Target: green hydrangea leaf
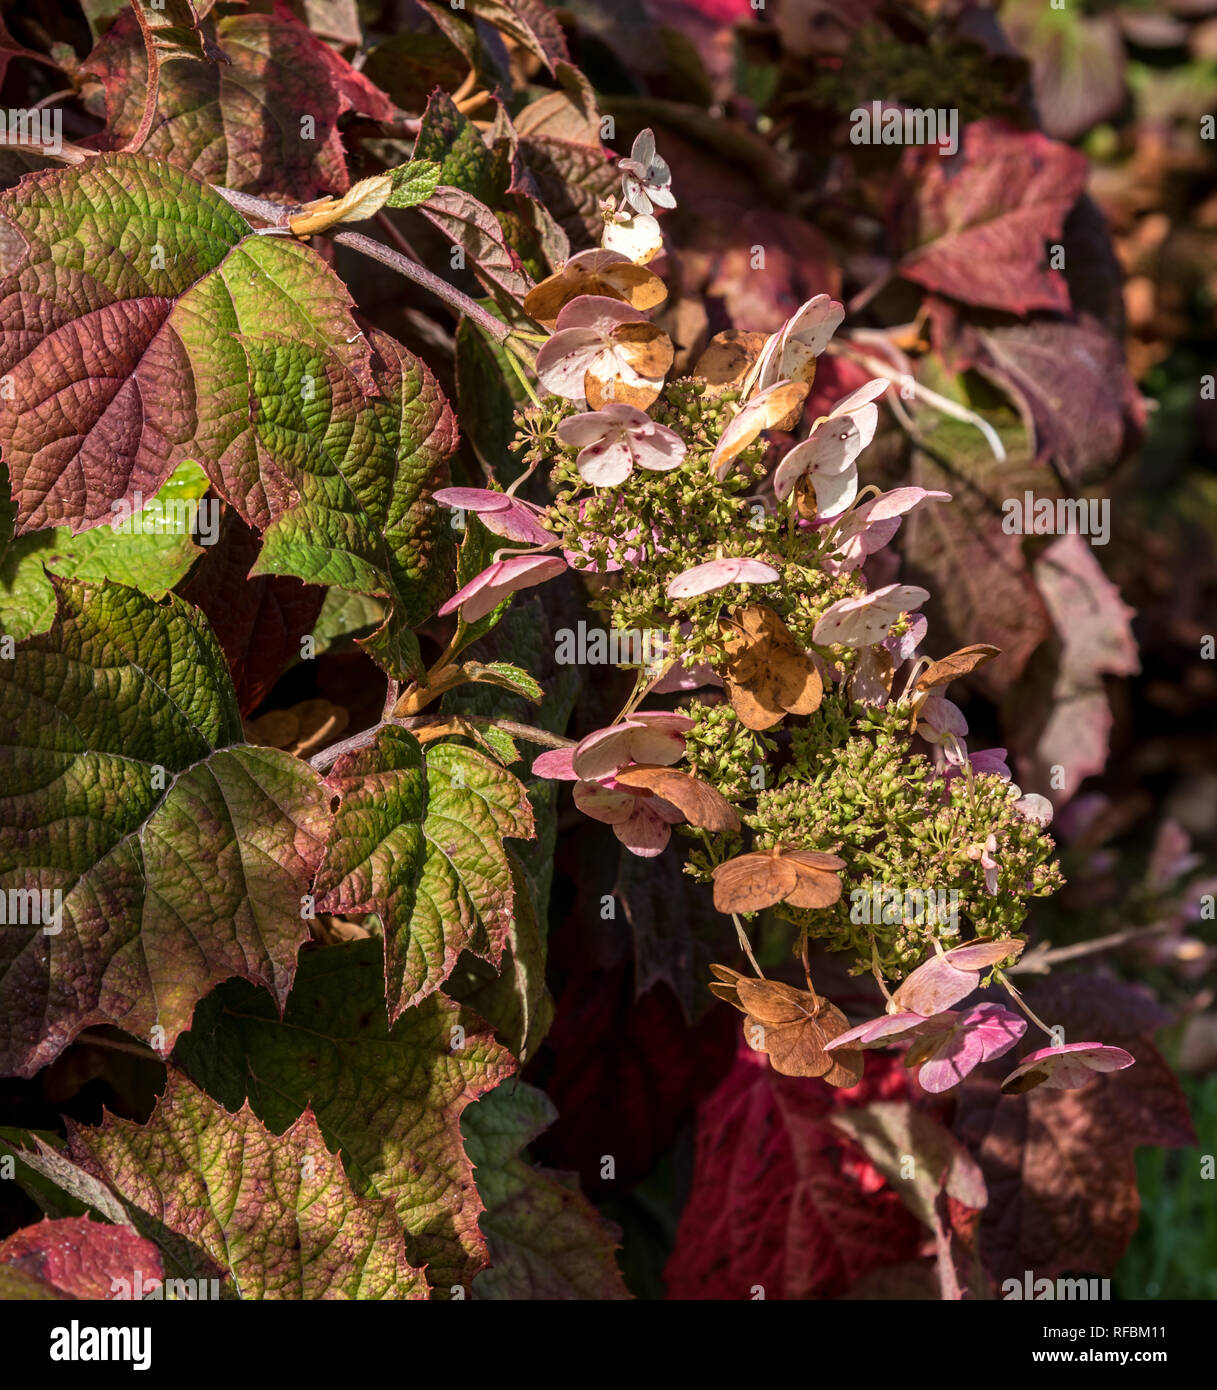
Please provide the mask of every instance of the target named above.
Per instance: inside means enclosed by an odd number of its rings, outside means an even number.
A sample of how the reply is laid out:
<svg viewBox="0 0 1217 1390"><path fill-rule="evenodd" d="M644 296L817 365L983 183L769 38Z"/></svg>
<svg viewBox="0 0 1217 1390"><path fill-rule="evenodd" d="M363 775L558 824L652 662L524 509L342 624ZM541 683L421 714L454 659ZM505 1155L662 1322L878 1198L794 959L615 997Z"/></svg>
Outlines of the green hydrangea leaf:
<svg viewBox="0 0 1217 1390"><path fill-rule="evenodd" d="M388 207L407 208L425 202L435 190L441 180L442 170L438 164L429 160L415 158L406 164L391 171L393 188L387 200Z"/></svg>
<svg viewBox="0 0 1217 1390"><path fill-rule="evenodd" d="M120 506L111 523L74 535L67 526L17 537L0 561L0 629L19 639L47 629L55 614L54 587L44 571L85 581L115 580L156 597L164 595L183 578L202 549L192 538L191 520L209 485L205 472L191 460L177 467L151 500L136 510Z"/></svg>
<svg viewBox="0 0 1217 1390"><path fill-rule="evenodd" d="M407 1234L412 1260L426 1265L429 1282L443 1295L455 1284L466 1288L489 1257L477 1222L482 1209L458 1125L465 1107L514 1071L516 1063L477 1016L435 992L389 1027L384 1000L380 942L367 940L305 953L282 1020L270 994L242 982L228 982L199 1006L191 1032L180 1040L175 1057L194 1079L231 1111L248 1099L255 1114L276 1134L286 1130L311 1106L328 1147L340 1150L348 1179L361 1195L390 1199Z"/></svg>
<svg viewBox="0 0 1217 1390"><path fill-rule="evenodd" d="M431 500L432 491L447 479L447 460L456 443L455 419L430 371L386 335L372 332L373 374L381 394L368 398L336 355L275 334L241 339L249 364L253 413L259 445L266 458L291 479L295 496L266 530L255 573L287 574L391 601L392 609L383 626L363 642L398 679L414 679L422 669L409 627L430 615L438 605L450 564L452 542L445 515ZM397 646L409 642L407 661L398 657Z"/></svg>
<svg viewBox="0 0 1217 1390"><path fill-rule="evenodd" d="M537 680L527 672L509 662L493 662L486 664L475 662L466 662L463 668L472 681L495 685L538 704L544 697L545 692Z"/></svg>
<svg viewBox="0 0 1217 1390"><path fill-rule="evenodd" d="M195 1005L217 982L234 975L262 982L282 1003L290 986L297 948L307 933L301 907L323 853L330 817L325 790L313 770L282 751L243 744L240 716L222 652L200 612L172 595L160 604L133 589L109 583L96 588L57 578L59 610L51 629L16 646L13 659L0 661L0 890L23 893L36 906L0 930L0 1071L31 1076L85 1027L108 1022L142 1037L164 1054L188 1024Z"/></svg>
<svg viewBox="0 0 1217 1390"><path fill-rule="evenodd" d="M171 1067L164 1092L146 1126L108 1115L99 1127L83 1127L69 1121L69 1152L74 1163L107 1185L118 1197L137 1231L163 1249L167 1273L176 1268L206 1269L210 1263L231 1281L231 1292L243 1299L313 1300L318 1299L402 1300L428 1297L424 1274L407 1261L403 1230L389 1202L357 1196L346 1176L340 1158L328 1149L314 1113L307 1109L283 1134L270 1133L247 1104L232 1114Z"/></svg>
<svg viewBox="0 0 1217 1390"><path fill-rule="evenodd" d="M538 921L530 880L518 855L508 850L513 879L514 911L499 969L469 952L463 952L446 986L450 994L473 1009L493 1027L496 1035L522 1063L533 1056L553 1021L554 1007L545 979L547 944L543 925Z"/></svg>
<svg viewBox="0 0 1217 1390"><path fill-rule="evenodd" d="M116 154L30 175L0 196L0 326L0 370L11 388L0 396L0 447L9 466L19 534L61 524L78 531L112 519L111 503L153 494L183 459L197 459L220 494L250 524L263 530L290 499L290 481L274 470L264 475L251 418L246 354L236 335L276 332L324 353L332 350L370 392L369 346L352 319L349 292L312 249L287 238L258 236L216 192L177 169L140 155Z"/></svg>
<svg viewBox="0 0 1217 1390"><path fill-rule="evenodd" d="M461 950L467 949L498 967L513 917L514 897L511 869L503 843L504 837L531 837L534 822L526 793L517 778L485 754L454 743L438 743L425 751L407 731L387 726L369 747L340 757L326 783L339 798L331 838L316 881L317 910L338 913L376 913L384 924L386 989L391 1022L438 988L451 972Z"/></svg>
<svg viewBox="0 0 1217 1390"><path fill-rule="evenodd" d="M382 626L386 616L385 604L380 600L332 586L327 592L313 631L314 655L320 655L329 650L346 648L352 638L368 635Z"/></svg>
<svg viewBox="0 0 1217 1390"><path fill-rule="evenodd" d="M558 1117L555 1108L542 1091L510 1079L466 1111L461 1124L467 1151L474 1164L478 1188L486 1208L481 1224L488 1240L492 1264L474 1280L473 1298L485 1300L625 1299L629 1297L615 1260L617 1234L578 1190L553 1173L535 1168L520 1156L521 1150Z"/></svg>

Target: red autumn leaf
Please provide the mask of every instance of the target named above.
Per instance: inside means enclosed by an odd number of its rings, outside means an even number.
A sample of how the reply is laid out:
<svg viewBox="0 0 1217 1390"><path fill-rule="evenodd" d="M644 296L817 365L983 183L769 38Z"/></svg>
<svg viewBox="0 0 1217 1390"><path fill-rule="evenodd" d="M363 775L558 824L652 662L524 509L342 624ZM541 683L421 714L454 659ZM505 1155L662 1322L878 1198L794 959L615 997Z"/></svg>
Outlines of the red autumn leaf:
<svg viewBox="0 0 1217 1390"><path fill-rule="evenodd" d="M1035 561L1034 575L1060 639L1060 655L1052 671L1025 684L1010 716L1010 734L1024 754L1019 774L1031 781L1030 771L1044 785L1054 765L1064 769L1058 804L1075 794L1086 777L1102 771L1107 761L1114 718L1104 679L1109 676L1132 676L1141 670L1137 646L1130 624L1135 612L1125 604L1117 588L1105 575L1090 544L1080 535L1064 535L1053 541Z"/></svg>
<svg viewBox="0 0 1217 1390"><path fill-rule="evenodd" d="M131 1287L137 1269L145 1286L164 1277L160 1250L129 1226L107 1224L82 1216L40 1222L19 1230L0 1243L0 1266L7 1266L70 1298L89 1300L112 1299L116 1290L115 1280L123 1280Z"/></svg>
<svg viewBox="0 0 1217 1390"><path fill-rule="evenodd" d="M1138 390L1126 367L1120 341L1089 313L1080 314L1076 321L1035 319L1028 323L973 327L946 300L927 300L935 344L956 371L975 368L1009 397L1034 437L1036 460L1052 460L1066 479L1080 487L1105 477L1144 430L1146 412ZM1096 263L1097 250L1090 245L1069 251L1071 266ZM1061 372L1061 363L1068 361L1069 372Z"/></svg>
<svg viewBox="0 0 1217 1390"><path fill-rule="evenodd" d="M990 1198L982 1219L981 1250L986 1269L998 1284L1007 1277L1022 1281L1027 1270L1049 1280L1071 1270L1110 1275L1136 1229L1140 1205L1134 1156L1137 1145L1185 1146L1196 1142L1183 1093L1151 1037L1168 1019L1145 990L1099 976L1059 976L1027 992L1032 1009L1051 1026L1064 1026L1068 1039L1099 1038L1136 1056L1135 1067L1099 1076L1079 1090L1057 1090L1041 1087L1020 1096L999 1096L998 1084L1014 1054L973 1074L961 1087L953 1130L979 1161Z"/></svg>
<svg viewBox="0 0 1217 1390"><path fill-rule="evenodd" d="M612 970L584 970L570 978L557 999L555 1017L541 1057L552 1054L553 1068L545 1074L546 1090L559 1111L559 1119L533 1146L538 1159L557 1168L580 1170L584 1191L593 1197L626 1188L647 1175L671 1145L699 1099L708 1092L729 1067L738 1029L729 1009L712 1010L697 1027L688 1027L674 994L662 983L635 999L632 968L626 963ZM601 1176L601 1158L610 1153L616 1162L614 1181L608 1182Z"/></svg>
<svg viewBox="0 0 1217 1390"><path fill-rule="evenodd" d="M927 288L973 304L1023 315L1037 309L1068 311L1071 302L1061 272L1048 268L1045 243L1059 241L1066 217L1084 189L1087 166L1084 155L1035 132L1018 132L995 120L973 122L960 132L960 150L944 157L936 146L908 148L901 161L902 183L895 196L893 225L898 245L910 247L899 264L899 273Z"/></svg>
<svg viewBox="0 0 1217 1390"><path fill-rule="evenodd" d="M1052 633L1051 620L1023 552L1022 537L1002 531L1003 515L992 499L1018 493L1006 465L995 462L978 432L961 476L948 473L925 455L916 454L910 481L917 487L952 492L951 506L918 508L906 521L904 550L910 580L928 587L933 597L925 610L941 644L960 646L978 641L1000 648L1003 658L979 668L972 679L991 699L1016 682L1036 648ZM957 460L964 458L962 446L954 452Z"/></svg>
<svg viewBox="0 0 1217 1390"><path fill-rule="evenodd" d="M733 1070L699 1109L694 1186L677 1232L676 1246L665 1271L669 1298L748 1300L759 1285L766 1299L832 1298L843 1293L857 1280L878 1268L914 1258L921 1242L922 1228L863 1152L831 1122L838 1110L905 1095L906 1081L892 1058L874 1058L862 1083L849 1091L836 1091L817 1080L784 1077L772 1071L766 1058L742 1045Z"/></svg>
<svg viewBox="0 0 1217 1390"><path fill-rule="evenodd" d="M338 121L350 109L380 120L391 119L394 109L390 101L288 11L272 15L244 14L226 16L215 25L215 36L229 63L175 61L161 66L157 117L140 151L206 180L252 193L273 192L306 201L325 193L342 194L350 183ZM144 111L147 65L144 43L130 10L118 16L82 67L103 85L108 123L106 132L94 142L107 149L120 149L135 133ZM312 136L302 139L301 114L312 117Z"/></svg>

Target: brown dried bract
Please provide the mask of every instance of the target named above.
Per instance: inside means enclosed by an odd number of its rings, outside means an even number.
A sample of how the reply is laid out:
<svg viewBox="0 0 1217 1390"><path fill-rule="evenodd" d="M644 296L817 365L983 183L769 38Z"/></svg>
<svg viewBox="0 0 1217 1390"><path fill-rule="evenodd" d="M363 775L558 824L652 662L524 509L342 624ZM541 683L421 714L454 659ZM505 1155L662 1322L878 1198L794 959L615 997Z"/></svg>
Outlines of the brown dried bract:
<svg viewBox="0 0 1217 1390"><path fill-rule="evenodd" d="M860 1081L865 1061L861 1049L843 1049L828 1053L825 1045L848 1029L848 1020L831 1002L815 994L777 981L754 979L717 964L709 967L718 978L709 985L712 992L745 1014L745 1037L754 1050L766 1052L775 1071L787 1076L819 1078L836 1087L851 1087Z"/></svg>
<svg viewBox="0 0 1217 1390"><path fill-rule="evenodd" d="M713 335L690 374L706 381L705 399L715 400L730 390L740 387L758 358L768 338L767 333L730 329Z"/></svg>
<svg viewBox="0 0 1217 1390"><path fill-rule="evenodd" d="M835 855L815 851L787 850L779 848L745 854L720 864L713 873L713 898L716 909L725 913L754 912L783 901L794 907L816 909L830 906L840 899L843 887L836 871L845 867L845 861Z"/></svg>
<svg viewBox="0 0 1217 1390"><path fill-rule="evenodd" d="M749 402L729 423L720 438L711 460L720 481L727 475L734 460L765 430L777 427L788 428L801 411L808 395L806 383L786 381L776 383Z"/></svg>
<svg viewBox="0 0 1217 1390"><path fill-rule="evenodd" d="M307 758L338 738L347 727L350 717L347 709L320 697L314 697L283 710L273 710L246 723L245 731L248 741L258 745L279 748L297 757Z"/></svg>
<svg viewBox="0 0 1217 1390"><path fill-rule="evenodd" d="M523 302L524 311L537 322L552 329L561 309L572 300L583 295L602 296L624 302L643 312L659 305L667 296L666 286L660 277L645 266L628 261L611 260L606 256L604 265L569 264L540 282L526 296Z"/></svg>
<svg viewBox="0 0 1217 1390"><path fill-rule="evenodd" d="M941 686L970 673L1000 654L1000 648L984 643L966 646L931 664L918 678L914 690L921 691Z"/></svg>
<svg viewBox="0 0 1217 1390"><path fill-rule="evenodd" d="M741 827L737 814L717 790L688 773L664 766L637 764L620 769L615 775L615 781L626 787L658 796L677 808L690 824L715 832L736 831Z"/></svg>
<svg viewBox="0 0 1217 1390"><path fill-rule="evenodd" d="M785 714L811 714L819 708L823 693L823 681L810 655L799 646L777 613L763 604L750 605L722 627L727 635L723 648L730 661L723 675L725 688L738 718L751 730L766 730L781 721Z"/></svg>

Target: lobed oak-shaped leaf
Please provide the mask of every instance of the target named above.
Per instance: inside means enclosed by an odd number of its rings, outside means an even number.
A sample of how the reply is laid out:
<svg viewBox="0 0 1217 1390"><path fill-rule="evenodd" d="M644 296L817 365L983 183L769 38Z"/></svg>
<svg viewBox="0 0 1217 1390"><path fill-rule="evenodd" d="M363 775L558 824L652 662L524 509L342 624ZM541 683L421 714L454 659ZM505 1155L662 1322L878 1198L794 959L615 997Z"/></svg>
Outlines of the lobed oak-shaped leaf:
<svg viewBox="0 0 1217 1390"><path fill-rule="evenodd" d="M211 4L202 4L202 18L191 0L155 0L151 5L132 5L132 12L151 44L158 66L174 60L193 60L226 63L230 61L215 43L204 20Z"/></svg>
<svg viewBox="0 0 1217 1390"><path fill-rule="evenodd" d="M171 1067L163 1095L145 1126L109 1115L94 1129L69 1121L69 1148L72 1162L107 1185L123 1204L137 1230L168 1250L174 1261L193 1260L193 1267L216 1266L232 1280L232 1289L241 1299L340 1299L385 1300L426 1299L428 1290L423 1273L407 1261L403 1230L389 1202L358 1197L348 1180L339 1157L327 1148L314 1113L308 1109L281 1135L270 1133L247 1104L232 1114Z"/></svg>
<svg viewBox="0 0 1217 1390"><path fill-rule="evenodd" d="M901 164L904 234L913 245L898 266L899 273L926 288L972 304L1022 314L1039 309L1067 311L1071 303L1063 274L1048 267L1045 243L1059 241L1066 217L1085 188L1087 165L1083 154L1035 132L1017 131L993 120L974 121L963 131L960 151L944 159L936 146L907 150Z"/></svg>
<svg viewBox="0 0 1217 1390"><path fill-rule="evenodd" d="M342 913L376 912L384 923L386 988L391 1022L435 990L450 974L460 952L465 949L498 966L512 919L514 897L511 868L503 842L505 836L532 837L534 816L519 779L484 754L456 744L439 743L423 752L414 736L396 727L385 727L370 746L339 758L326 783L339 798L333 832L316 883L319 910Z"/></svg>
<svg viewBox="0 0 1217 1390"><path fill-rule="evenodd" d="M1153 1032L1170 1022L1167 1014L1145 988L1094 975L1076 973L1051 977L1028 991L1028 1001L1038 1016L1063 1029L1068 1041L1098 1038L1133 1053L1137 1065L1094 1077L1079 1089L1059 1090L1040 1087L1019 1095L1001 1096L998 1082L1017 1058L1013 1053L974 1072L959 1089L953 1129L981 1166L991 1196L982 1221L981 1253L987 1270L998 1284L1010 1277L1021 1282L1026 1269L1049 1280L1066 1273L1112 1273L1138 1225L1140 1202L1134 1158L1137 1146L1184 1147L1197 1142L1186 1099L1171 1069L1153 1042Z"/></svg>
<svg viewBox="0 0 1217 1390"><path fill-rule="evenodd" d="M903 1092L895 1063L885 1058L871 1063L859 1087L837 1092L815 1079L781 1076L761 1056L743 1047L732 1071L698 1111L696 1161L692 1188L665 1273L670 1299L749 1299L760 1284L767 1300L834 1297L871 1271L915 1256L922 1238L919 1224L876 1170L833 1123L834 1113L878 1099L894 1099Z"/></svg>
<svg viewBox="0 0 1217 1390"><path fill-rule="evenodd" d="M542 0L468 0L468 7L478 17L485 20L535 56L553 73L560 64L568 64L570 59L565 37L557 18Z"/></svg>
<svg viewBox="0 0 1217 1390"><path fill-rule="evenodd" d="M463 255L463 260L488 290L509 307L518 306L533 287L533 280L508 242L493 212L475 196L461 188L441 184L418 209Z"/></svg>
<svg viewBox="0 0 1217 1390"><path fill-rule="evenodd" d="M242 218L212 190L178 170L141 156L118 154L29 176L0 196L0 368L11 389L0 395L0 447L9 466L19 534L60 523L81 530L111 518L111 503L153 494L183 458L197 459L219 492L249 523L264 528L287 500L282 475L262 476L251 417L246 354L234 335L273 332L336 354L370 392L369 347L353 322L348 291L312 250L287 238L255 236Z"/></svg>
<svg viewBox="0 0 1217 1390"><path fill-rule="evenodd" d="M489 1258L477 1221L483 1209L461 1139L459 1119L466 1106L515 1071L515 1062L477 1015L435 992L389 1027L384 1001L380 943L367 940L305 953L283 1018L268 993L238 980L222 986L199 1007L190 1033L182 1038L175 1055L193 1079L232 1110L248 1099L255 1115L275 1133L286 1131L310 1106L327 1146L341 1150L346 1175L360 1194L390 1199L407 1234L415 1261L426 1266L429 1282L444 1293L455 1284L468 1285Z"/></svg>
<svg viewBox="0 0 1217 1390"><path fill-rule="evenodd" d="M526 106L514 117L513 126L518 139L518 150L549 213L562 228L575 251L598 241L605 227L599 203L615 191L619 179L601 141L601 120L595 94L585 76L572 66L560 66L557 76L563 90L547 92Z"/></svg>
<svg viewBox="0 0 1217 1390"><path fill-rule="evenodd" d="M177 593L202 610L224 652L242 714L250 714L262 701L293 658L301 654L300 638L313 631L317 655L324 651L326 633L322 631L322 607L340 610L340 591L307 584L291 576L267 575L248 577L258 557L260 542L257 534L230 510L223 519L218 541L206 551ZM384 613L374 600L350 595L352 625L362 619L360 631L366 636L383 625Z"/></svg>
<svg viewBox="0 0 1217 1390"><path fill-rule="evenodd" d="M200 613L172 595L161 605L131 588L56 580L60 609L50 630L17 646L13 659L0 662L0 889L27 894L26 925L10 922L0 933L0 1071L32 1076L86 1026L109 1022L146 1038L164 1053L187 1026L197 1001L220 981L236 974L265 984L281 1003L289 990L297 948L307 934L300 907L322 855L330 817L320 781L307 766L277 750L246 746L223 655Z"/></svg>

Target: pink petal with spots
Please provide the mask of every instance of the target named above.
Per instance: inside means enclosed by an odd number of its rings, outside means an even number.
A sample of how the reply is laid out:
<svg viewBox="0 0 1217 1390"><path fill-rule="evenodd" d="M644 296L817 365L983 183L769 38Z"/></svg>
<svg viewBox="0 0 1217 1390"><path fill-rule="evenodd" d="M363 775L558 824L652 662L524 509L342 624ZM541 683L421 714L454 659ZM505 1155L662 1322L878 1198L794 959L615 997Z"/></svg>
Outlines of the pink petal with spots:
<svg viewBox="0 0 1217 1390"><path fill-rule="evenodd" d="M667 596L671 598L691 597L711 592L735 583L769 583L779 578L779 572L772 566L759 560L743 558L724 558L698 565L673 578L667 586Z"/></svg>

